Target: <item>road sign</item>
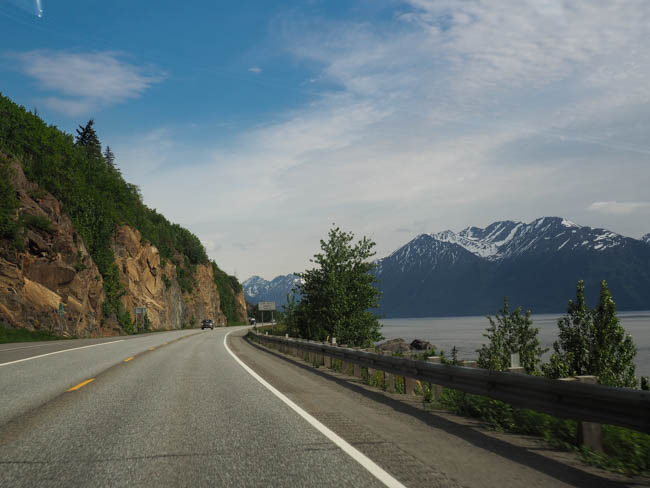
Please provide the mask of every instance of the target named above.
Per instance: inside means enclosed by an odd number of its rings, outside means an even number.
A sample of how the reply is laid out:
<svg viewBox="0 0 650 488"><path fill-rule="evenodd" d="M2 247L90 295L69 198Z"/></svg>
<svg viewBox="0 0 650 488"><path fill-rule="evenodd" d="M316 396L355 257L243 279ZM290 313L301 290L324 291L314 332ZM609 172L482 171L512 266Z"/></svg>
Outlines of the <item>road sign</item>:
<svg viewBox="0 0 650 488"><path fill-rule="evenodd" d="M275 302L270 301L272 302L259 302L258 305L258 310L263 311L271 311L276 309L275 306Z"/></svg>
<svg viewBox="0 0 650 488"><path fill-rule="evenodd" d="M146 307L134 307L134 315L145 315L146 313Z"/></svg>

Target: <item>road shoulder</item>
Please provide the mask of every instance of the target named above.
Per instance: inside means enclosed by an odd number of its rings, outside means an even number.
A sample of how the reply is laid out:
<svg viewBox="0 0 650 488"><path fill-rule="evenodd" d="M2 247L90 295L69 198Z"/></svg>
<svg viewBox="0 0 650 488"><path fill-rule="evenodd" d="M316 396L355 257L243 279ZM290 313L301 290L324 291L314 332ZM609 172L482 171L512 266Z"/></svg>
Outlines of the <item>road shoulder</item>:
<svg viewBox="0 0 650 488"><path fill-rule="evenodd" d="M315 368L302 361L248 342L243 337L244 331L229 336L229 345L235 354L267 381L407 486L465 486L469 487L512 486L564 486L593 487L647 486L645 479L633 479L607 472L585 465L573 453L552 449L540 439L491 431L477 421L441 411L429 411L420 398L392 394L367 386L357 379L323 368Z"/></svg>

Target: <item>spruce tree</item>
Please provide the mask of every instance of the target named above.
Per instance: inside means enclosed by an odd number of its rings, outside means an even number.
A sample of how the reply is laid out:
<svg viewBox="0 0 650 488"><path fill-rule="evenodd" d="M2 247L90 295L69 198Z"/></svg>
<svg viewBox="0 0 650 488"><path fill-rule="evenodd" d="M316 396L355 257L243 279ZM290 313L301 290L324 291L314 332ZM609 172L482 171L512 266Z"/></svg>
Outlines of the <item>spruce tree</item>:
<svg viewBox="0 0 650 488"><path fill-rule="evenodd" d="M110 148L111 147L107 145L103 155L107 165L114 169L116 169L115 164L115 158L114 154Z"/></svg>
<svg viewBox="0 0 650 488"><path fill-rule="evenodd" d="M616 305L604 279L601 283L600 295L598 307L593 311L594 319L594 342L592 353L593 374L597 375L601 384L623 387L636 387L636 383L634 358L636 354L636 348L630 335L626 334L625 330L620 323L616 313Z"/></svg>
<svg viewBox="0 0 650 488"><path fill-rule="evenodd" d="M576 300L569 302L566 316L558 320L559 340L554 343L554 350L549 363L543 366L543 371L546 376L553 378L586 375L596 375L600 384L622 387L636 387L634 358L637 351L630 335L626 334L617 317L615 304L606 282L602 280L598 307L591 310L587 308L583 281L579 281L577 287Z"/></svg>
<svg viewBox="0 0 650 488"><path fill-rule="evenodd" d="M78 129L76 129L77 135L75 142L76 146L84 147L91 155L96 156L101 155L101 144L93 127L94 120L90 119L85 127L80 125Z"/></svg>

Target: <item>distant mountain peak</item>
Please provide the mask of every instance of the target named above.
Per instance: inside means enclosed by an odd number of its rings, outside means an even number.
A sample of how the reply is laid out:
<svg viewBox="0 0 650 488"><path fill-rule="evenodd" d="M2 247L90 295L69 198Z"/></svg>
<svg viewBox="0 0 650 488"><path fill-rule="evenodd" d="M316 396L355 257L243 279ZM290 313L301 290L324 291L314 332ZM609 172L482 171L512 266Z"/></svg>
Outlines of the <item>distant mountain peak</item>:
<svg viewBox="0 0 650 488"><path fill-rule="evenodd" d="M640 239L643 241L649 244L650 244L650 233L649 233L645 235Z"/></svg>
<svg viewBox="0 0 650 488"><path fill-rule="evenodd" d="M252 276L242 283L246 299L250 303L256 304L260 301L272 301L276 302L276 308L281 308L286 302L287 294L291 294L295 285L301 282L300 278L294 274L287 274L278 276L269 281L257 275Z"/></svg>

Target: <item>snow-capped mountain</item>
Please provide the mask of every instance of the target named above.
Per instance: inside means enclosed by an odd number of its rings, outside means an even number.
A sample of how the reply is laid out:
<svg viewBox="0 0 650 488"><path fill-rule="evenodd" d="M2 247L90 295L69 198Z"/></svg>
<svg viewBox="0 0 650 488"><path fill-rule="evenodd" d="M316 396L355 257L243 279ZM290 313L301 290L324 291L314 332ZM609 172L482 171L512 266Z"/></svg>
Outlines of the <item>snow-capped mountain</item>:
<svg viewBox="0 0 650 488"><path fill-rule="evenodd" d="M553 252L565 249L583 249L600 251L625 244L625 237L610 231L581 226L568 220L555 217L544 217L527 224L519 222L507 221L496 222L483 229L475 227L469 227L456 234L451 231L446 231L431 235L436 239L445 242L452 242L457 244L476 255L491 260L498 260L519 255L526 252Z"/></svg>
<svg viewBox="0 0 650 488"><path fill-rule="evenodd" d="M576 282L583 278L592 299L596 299L600 280L607 279L619 308L634 309L650 309L650 236L642 240L626 237L608 230L582 226L560 217L543 217L528 223L505 221L496 222L484 228L469 227L457 233L450 231L419 235L387 257L377 261L376 274L380 281L378 287L383 293L380 310L388 316L427 316L495 313L507 294L513 304L519 304L537 313L562 311L574 293Z"/></svg>
<svg viewBox="0 0 650 488"><path fill-rule="evenodd" d="M289 274L276 277L270 281L264 279L258 276L253 276L249 278L242 283L246 299L249 303L256 304L261 301L276 301L276 308L280 309L286 302L287 294L292 294L293 287L300 282L300 278L293 274Z"/></svg>
<svg viewBox="0 0 650 488"><path fill-rule="evenodd" d="M650 233L649 233L645 235L640 239L643 241L647 243L648 244L650 244Z"/></svg>

